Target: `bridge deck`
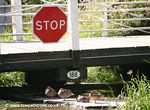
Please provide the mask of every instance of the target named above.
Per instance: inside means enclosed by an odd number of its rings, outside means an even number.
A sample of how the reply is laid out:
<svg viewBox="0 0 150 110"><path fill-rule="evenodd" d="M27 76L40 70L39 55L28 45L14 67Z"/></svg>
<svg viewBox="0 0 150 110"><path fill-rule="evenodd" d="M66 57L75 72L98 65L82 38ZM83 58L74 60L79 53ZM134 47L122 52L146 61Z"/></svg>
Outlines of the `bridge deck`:
<svg viewBox="0 0 150 110"><path fill-rule="evenodd" d="M40 42L24 42L4 43L0 43L1 48L0 55L0 71L11 71L16 70L25 71L37 69L59 68L62 67L71 67L74 65L78 65L79 67L96 66L100 65L119 64L144 63L145 61L150 59L150 36L133 36L135 37L113 38L92 38L80 39L80 50L77 52L80 52L80 57L76 56L78 53L73 54L75 53L71 50L70 42L61 41L57 43L44 44Z"/></svg>
<svg viewBox="0 0 150 110"><path fill-rule="evenodd" d="M131 37L109 38L88 38L80 39L80 50L84 50L99 49L117 48L135 47L139 47L150 46L150 36L133 36L135 37ZM63 41L56 43L44 44L38 41L28 41L24 42L18 42L4 43L0 43L0 54L10 54L23 53L27 53L44 52L61 51L67 51L71 49L71 43L69 42Z"/></svg>

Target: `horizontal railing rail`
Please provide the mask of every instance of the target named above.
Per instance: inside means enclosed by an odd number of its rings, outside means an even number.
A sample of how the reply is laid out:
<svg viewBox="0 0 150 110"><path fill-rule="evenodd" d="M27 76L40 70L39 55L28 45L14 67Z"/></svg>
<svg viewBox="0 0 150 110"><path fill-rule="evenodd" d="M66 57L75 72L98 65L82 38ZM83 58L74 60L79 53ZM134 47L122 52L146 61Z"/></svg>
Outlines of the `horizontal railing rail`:
<svg viewBox="0 0 150 110"><path fill-rule="evenodd" d="M102 27L90 29L90 30L80 28L80 33L93 33L95 32L106 33L102 36L108 36L108 32L117 31L131 31L136 30L146 32L148 33L149 32L145 30L150 30L150 26L144 27L146 26L140 27L141 26L135 27L125 26L124 24L120 24L122 27L120 28L112 28L114 29L109 28L109 24L112 22L113 23L119 24L119 23L125 21L141 21L150 20L150 18L133 13L134 12L138 12L145 11L149 12L150 11L150 7L141 7L124 9L120 8L121 9L113 8L114 5L122 5L141 4L149 4L150 6L150 1L140 1L134 2L136 1L132 2L98 2L80 3L79 6L79 16L81 16L79 20L80 25L81 24L85 23L90 23L89 25L91 25L93 23L98 23L92 26L94 27L98 24L103 26ZM20 16L22 17L22 24L20 24L21 27L22 25L24 30L24 27L24 26L31 25L30 28L32 25L32 18L36 13L37 9L45 5L50 5L57 6L61 7L65 14L68 14L67 9L67 4L61 4L45 3L47 4L42 4L22 5L21 8L22 9L10 11L15 7L16 6L10 5L0 5L0 9L9 9L11 10L7 12L1 12L0 14L0 18L7 19L5 18L10 18ZM9 32L10 33L5 32L5 29L8 27L16 25L14 21L13 23L10 19L7 23L4 19L3 21L0 21L0 30L2 26L4 28L5 28L4 31L0 32L0 37L3 36L34 36L33 32L22 31L22 33L14 33L13 31ZM132 18L109 18L109 13L117 13L115 12L120 12L129 14L130 15L134 17ZM92 8L90 7L95 7L94 6L98 8ZM32 31L32 30L33 29L29 30ZM36 10L31 10L34 9ZM87 20L86 18L87 15ZM30 20L25 20L28 19ZM88 28L88 24L87 25Z"/></svg>

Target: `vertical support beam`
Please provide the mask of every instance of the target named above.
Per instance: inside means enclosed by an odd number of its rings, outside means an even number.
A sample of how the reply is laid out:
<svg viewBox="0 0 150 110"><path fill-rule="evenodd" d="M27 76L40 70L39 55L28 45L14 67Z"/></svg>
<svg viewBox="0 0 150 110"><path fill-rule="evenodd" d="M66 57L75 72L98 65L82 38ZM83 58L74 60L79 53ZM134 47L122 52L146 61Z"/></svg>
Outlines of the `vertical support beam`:
<svg viewBox="0 0 150 110"><path fill-rule="evenodd" d="M5 23L5 17L4 16L0 16L0 23ZM0 9L0 14L3 13L5 13L5 9L6 8L2 7ZM3 32L5 30L5 26L0 26L0 32ZM4 5L4 0L0 0L0 5Z"/></svg>
<svg viewBox="0 0 150 110"><path fill-rule="evenodd" d="M79 49L80 51L79 40L79 33L78 18L78 0L68 0L68 30L70 35L72 39L71 41L72 49L73 66L73 68L79 68L80 57L80 53Z"/></svg>
<svg viewBox="0 0 150 110"><path fill-rule="evenodd" d="M13 30L13 34L22 33L23 33L22 20L22 16L21 15L19 16L12 16L12 23L15 25L12 26ZM21 8L22 10L22 6L20 5L22 5L21 0L11 0L11 4L13 7L12 6L12 11L16 11L18 11L16 13L18 13L18 12L21 13L22 13ZM23 36L14 36L13 40L18 41L22 41L23 40ZM21 10L19 11L16 10Z"/></svg>
<svg viewBox="0 0 150 110"><path fill-rule="evenodd" d="M74 51L75 50L79 50L79 34L78 19L78 0L68 0L68 29L70 34L72 38L72 50Z"/></svg>
<svg viewBox="0 0 150 110"><path fill-rule="evenodd" d="M105 0L104 5L104 16L103 29L106 30L108 29L108 11L107 4L107 0ZM103 37L108 37L108 31L104 31L103 33Z"/></svg>
<svg viewBox="0 0 150 110"><path fill-rule="evenodd" d="M1 47L2 44L0 42L0 55L2 52L2 45Z"/></svg>
<svg viewBox="0 0 150 110"><path fill-rule="evenodd" d="M2 15L0 18L0 23L3 23L4 21L4 17ZM0 26L0 32L3 32L5 28L4 26ZM1 0L0 3L0 5L3 5L4 1L5 0ZM0 13L4 13L4 11L1 7L0 9ZM0 55L1 53L1 42L0 44Z"/></svg>

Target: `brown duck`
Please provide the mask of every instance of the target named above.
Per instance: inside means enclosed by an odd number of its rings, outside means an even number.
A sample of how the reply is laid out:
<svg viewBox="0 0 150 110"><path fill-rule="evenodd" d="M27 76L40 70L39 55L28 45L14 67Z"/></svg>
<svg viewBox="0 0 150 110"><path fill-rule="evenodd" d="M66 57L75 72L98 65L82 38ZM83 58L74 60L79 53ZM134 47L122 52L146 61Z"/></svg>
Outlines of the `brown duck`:
<svg viewBox="0 0 150 110"><path fill-rule="evenodd" d="M86 103L90 101L90 98L88 96L84 96L78 95L77 100L76 98L77 102L81 102Z"/></svg>
<svg viewBox="0 0 150 110"><path fill-rule="evenodd" d="M54 89L49 86L45 89L45 95L51 98L52 97L53 97L57 94L55 89Z"/></svg>
<svg viewBox="0 0 150 110"><path fill-rule="evenodd" d="M101 94L94 91L91 91L89 94L89 95L90 100L94 101L95 104L96 102L96 100L100 99L104 97L105 96Z"/></svg>
<svg viewBox="0 0 150 110"><path fill-rule="evenodd" d="M61 88L60 89L58 92L58 96L64 99L65 100L67 98L72 97L70 96L75 95L70 91L72 90Z"/></svg>

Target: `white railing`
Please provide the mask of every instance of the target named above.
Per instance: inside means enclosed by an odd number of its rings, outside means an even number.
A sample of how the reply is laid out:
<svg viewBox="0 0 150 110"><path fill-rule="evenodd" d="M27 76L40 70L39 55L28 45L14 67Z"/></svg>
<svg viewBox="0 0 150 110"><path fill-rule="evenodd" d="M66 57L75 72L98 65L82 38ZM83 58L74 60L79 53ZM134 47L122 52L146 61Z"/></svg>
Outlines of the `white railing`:
<svg viewBox="0 0 150 110"><path fill-rule="evenodd" d="M108 32L117 31L121 31L138 30L150 34L150 32L145 30L150 30L150 26L144 27L132 27L119 23L122 21L133 21L146 20L150 20L150 18L144 17L140 15L132 13L132 12L141 11L150 11L150 7L129 8L130 9L118 9L113 7L116 5L122 5L141 4L149 4L149 7L150 5L150 1L129 2L92 2L92 0L90 2L86 3L82 3L78 4L80 17L79 21L80 25L80 34L84 33L88 34L89 33L103 33L100 35L108 37ZM34 36L34 35L31 28L31 32L26 32L22 30L25 30L25 26L30 25L28 26L32 27L32 17L36 14L37 8L39 8L43 6L44 5L50 5L51 3L31 5L23 5L21 4L21 0L11 0L12 5L0 5L0 9L5 8L10 8L11 10L10 12L2 13L0 13L0 18L3 17L3 18L10 17L12 18L11 22L0 22L0 27L4 27L6 28L12 26L12 31L11 33L5 32L1 32L0 35L0 40L2 36L13 36L13 40L22 41L24 37L22 36ZM110 11L111 13L120 12L125 13L131 16L133 16L133 18L112 18L109 19L109 15ZM68 13L67 8L67 4L53 4L62 8L67 15ZM109 26L110 22L122 26L121 28L112 28L114 29L109 28ZM82 24L85 23L88 27L88 23L94 27L93 28L87 29L82 28ZM28 17L29 20L26 21L22 20L26 17ZM100 25L101 26L97 27L93 24L96 23L96 25ZM84 9L80 8L81 7L86 8Z"/></svg>

